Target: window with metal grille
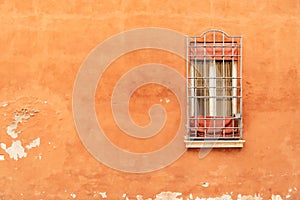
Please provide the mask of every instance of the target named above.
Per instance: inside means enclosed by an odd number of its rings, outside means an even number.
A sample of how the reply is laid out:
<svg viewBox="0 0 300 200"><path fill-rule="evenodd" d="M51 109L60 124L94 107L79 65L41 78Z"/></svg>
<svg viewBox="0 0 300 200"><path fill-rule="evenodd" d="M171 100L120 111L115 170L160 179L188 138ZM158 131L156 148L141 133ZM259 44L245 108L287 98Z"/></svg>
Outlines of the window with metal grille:
<svg viewBox="0 0 300 200"><path fill-rule="evenodd" d="M209 30L198 36L187 36L187 67L186 71L187 81L187 126L186 147L203 147L205 143L213 144L214 147L243 147L242 132L242 38L239 36L230 36L224 32L219 30Z"/></svg>

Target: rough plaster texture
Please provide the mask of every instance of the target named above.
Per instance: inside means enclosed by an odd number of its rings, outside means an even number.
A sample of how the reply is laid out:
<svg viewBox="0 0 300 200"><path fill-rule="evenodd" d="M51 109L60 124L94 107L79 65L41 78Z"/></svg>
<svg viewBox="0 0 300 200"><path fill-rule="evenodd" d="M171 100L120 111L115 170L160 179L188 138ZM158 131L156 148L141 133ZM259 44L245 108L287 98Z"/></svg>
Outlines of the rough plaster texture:
<svg viewBox="0 0 300 200"><path fill-rule="evenodd" d="M248 1L244 0L236 1L211 0L171 1L134 0L124 1L41 1L37 0L21 1L0 0L0 77L0 102L9 102L0 108L0 141L7 144L11 139L6 133L6 126L12 122L11 116L14 111L25 107L44 111L21 126L26 129L20 135L23 144L28 144L38 136L45 142L38 148L33 148L27 158L16 161L9 159L0 162L0 199L102 199L98 192L106 192L109 199L121 199L124 192L128 199L134 199L139 194L153 198L162 191L180 191L185 197L191 193L200 197L220 196L227 192L233 192L232 197L236 198L238 194L249 194L260 193L266 200L276 193L285 198L290 188L300 188L300 136L299 132L300 108L299 100L300 8L300 0ZM211 28L221 29L232 35L243 35L243 96L244 138L246 142L244 149L220 149L211 151L204 159L199 159L199 150L189 150L177 161L164 169L146 174L131 174L115 171L96 161L83 146L76 132L72 116L72 92L75 79L80 66L91 50L100 43L114 34L134 28L150 26L168 28L190 35L195 35ZM114 62L105 73L99 84L95 99L98 118L112 142L124 149L136 152L154 151L169 142L177 128L179 113L178 102L168 89L154 85L143 86L133 94L130 105L131 117L140 125L146 125L149 119L147 114L149 106L155 103L162 103L168 113L167 123L160 134L146 141L141 141L122 134L114 123L111 112L110 102L113 86L124 73L136 65L152 62L159 62L173 67L184 76L185 70L184 61L169 53L152 50L143 50L125 55ZM296 190L292 190L290 199L300 199L300 193ZM204 182L208 182L209 186L205 188L200 185ZM168 103L160 102L160 99L168 99ZM5 154L4 150L0 149L0 154ZM38 159L42 153L44 159Z"/></svg>

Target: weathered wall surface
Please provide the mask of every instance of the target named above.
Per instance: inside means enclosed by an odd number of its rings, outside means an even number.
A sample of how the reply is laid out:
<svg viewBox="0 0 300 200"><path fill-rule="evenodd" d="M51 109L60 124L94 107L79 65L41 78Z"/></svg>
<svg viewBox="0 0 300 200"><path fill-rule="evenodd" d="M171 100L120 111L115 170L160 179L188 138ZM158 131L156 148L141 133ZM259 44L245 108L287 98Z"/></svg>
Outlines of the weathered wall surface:
<svg viewBox="0 0 300 200"><path fill-rule="evenodd" d="M239 193L246 194L261 193L265 199L276 193L285 196L292 187L291 196L295 199L300 199L300 136L299 132L300 108L299 100L300 90L299 80L300 28L300 2L296 0L274 1L214 1L152 1L148 0L130 1L16 1L0 0L0 102L6 102L0 109L0 142L10 147L13 141L20 140L24 147L34 140L40 137L40 146L25 150L28 156L17 160L11 159L4 149L0 149L0 154L5 155L4 160L0 161L0 199L66 199L70 198L85 199L101 199L95 192L106 192L110 199L121 199L124 192L130 199L139 193L149 198L162 191L177 191L186 196L192 193L199 196L214 196L233 192L233 197ZM244 138L246 142L244 149L229 149L213 150L203 159L199 159L199 150L189 150L173 164L161 170L145 174L133 174L116 171L100 163L91 156L81 142L75 128L72 112L72 94L74 82L80 66L91 50L103 41L115 34L135 28L152 26L172 29L188 35L197 35L210 28L221 29L230 34L243 36L243 92ZM147 111L152 103L161 103L168 112L168 123L161 133L148 142L135 140L123 134L113 122L109 101L113 85L125 72L136 65L151 62L160 62L172 66L181 73L185 72L184 61L171 54L160 51L159 55L151 50L142 50L124 56L113 63L101 79L96 95L96 108L99 120L113 142L124 149L137 152L153 151L167 143L177 129L180 112L177 101L170 91L162 87L150 85L139 89L133 94L130 104L131 117L139 124L144 125L149 122ZM18 125L17 131L22 131L15 140L6 134L7 126L14 123L14 114L16 110L20 112L22 108L28 109L28 113L33 112L32 116ZM209 187L205 188L200 185L204 182L209 182ZM159 99L169 99L168 103Z"/></svg>

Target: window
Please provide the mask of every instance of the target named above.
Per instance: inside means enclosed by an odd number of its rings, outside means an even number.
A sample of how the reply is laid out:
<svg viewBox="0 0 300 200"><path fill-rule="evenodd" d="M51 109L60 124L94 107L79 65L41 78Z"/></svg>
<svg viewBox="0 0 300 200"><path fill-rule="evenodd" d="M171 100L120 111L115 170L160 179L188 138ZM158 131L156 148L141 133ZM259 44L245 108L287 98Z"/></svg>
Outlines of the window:
<svg viewBox="0 0 300 200"><path fill-rule="evenodd" d="M187 103L188 107L187 112L187 126L186 147L203 147L205 143L210 143L217 147L243 147L242 132L242 53L242 38L229 36L225 32L217 30L211 30L203 33L201 36L188 36L187 39Z"/></svg>

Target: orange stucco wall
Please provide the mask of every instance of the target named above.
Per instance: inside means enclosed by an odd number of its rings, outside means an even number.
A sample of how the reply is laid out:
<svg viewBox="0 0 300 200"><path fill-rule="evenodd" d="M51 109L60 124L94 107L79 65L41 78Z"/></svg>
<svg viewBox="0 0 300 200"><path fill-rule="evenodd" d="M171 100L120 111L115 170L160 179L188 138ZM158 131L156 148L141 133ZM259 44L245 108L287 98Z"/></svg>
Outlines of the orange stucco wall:
<svg viewBox="0 0 300 200"><path fill-rule="evenodd" d="M267 199L273 194L287 195L289 189L293 187L292 196L295 200L300 198L300 134L299 130L300 110L299 98L300 92L299 78L300 30L300 1L295 0L275 1L242 0L238 1L158 1L154 0L106 1L16 1L0 0L0 102L7 102L0 109L0 142L9 145L15 140L6 134L6 127L13 122L13 113L24 108L40 110L34 116L19 125L19 138L25 145L39 136L41 141L40 146L29 150L26 157L16 161L10 158L2 148L0 152L6 158L0 162L0 199L70 199L76 194L76 199L101 199L94 192L107 192L108 199L120 199L125 192L131 200L138 194L151 198L162 191L179 191L186 197L191 193L200 197L216 196L228 192L235 196L239 193L246 194L260 193ZM188 35L197 35L208 29L215 28L223 30L231 35L243 35L243 114L245 147L241 149L214 149L203 159L199 159L199 150L189 150L172 165L154 172L142 174L133 174L116 171L102 164L92 157L81 142L75 128L72 112L72 92L77 72L91 50L106 39L117 33L140 27L160 27L175 30ZM109 137L115 144L126 150L137 152L153 151L167 143L178 126L180 111L175 97L168 89L155 85L144 86L136 91L132 96L129 108L136 124L145 125L150 121L147 113L150 106L155 103L161 103L169 114L166 125L161 133L147 141L134 139L122 133L114 123L109 105L114 83L127 71L134 66L149 62L159 62L173 66L180 74L185 74L185 61L167 52L157 52L147 49L125 55L114 62L100 80L95 99L98 118ZM209 182L209 187L205 188L200 185L204 182ZM170 99L170 103L158 102L166 98Z"/></svg>

